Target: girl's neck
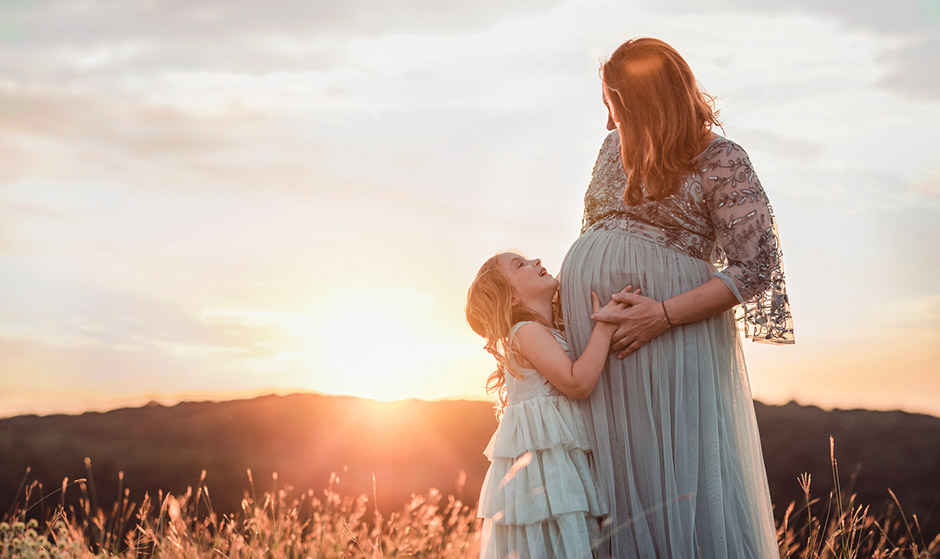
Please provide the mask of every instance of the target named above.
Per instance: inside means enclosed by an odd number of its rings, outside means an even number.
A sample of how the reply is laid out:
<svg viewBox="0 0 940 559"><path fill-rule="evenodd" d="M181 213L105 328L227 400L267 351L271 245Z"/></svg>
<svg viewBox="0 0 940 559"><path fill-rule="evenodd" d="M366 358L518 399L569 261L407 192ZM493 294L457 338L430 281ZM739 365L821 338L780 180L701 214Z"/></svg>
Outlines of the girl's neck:
<svg viewBox="0 0 940 559"><path fill-rule="evenodd" d="M541 301L539 302L534 302L529 308L544 318L545 322L548 324L554 324L553 315L553 306L551 301Z"/></svg>

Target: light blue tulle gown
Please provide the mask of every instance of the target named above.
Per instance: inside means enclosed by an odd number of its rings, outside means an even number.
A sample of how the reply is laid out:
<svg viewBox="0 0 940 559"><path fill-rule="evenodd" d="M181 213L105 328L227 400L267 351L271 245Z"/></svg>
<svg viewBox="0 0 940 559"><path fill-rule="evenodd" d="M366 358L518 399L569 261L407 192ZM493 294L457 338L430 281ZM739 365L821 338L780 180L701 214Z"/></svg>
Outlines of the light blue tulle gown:
<svg viewBox="0 0 940 559"><path fill-rule="evenodd" d="M609 499L610 519L603 536L609 539L609 553L616 559L649 558L703 558L766 559L778 557L769 492L735 309L701 321L672 328L623 360L611 357L591 397L583 405L601 484ZM604 299L630 283L655 300L665 300L719 276L742 303L737 309L749 337L773 343L792 343L792 326L784 283L781 251L770 204L743 148L719 136L696 159L695 168L674 196L629 207L621 202L626 180L619 153L619 138L616 131L609 134L601 149L586 196L582 234L568 251L560 274L563 310L569 344L576 355L584 350L592 330L590 293L594 290Z"/></svg>
<svg viewBox="0 0 940 559"><path fill-rule="evenodd" d="M492 461L482 486L477 515L484 518L481 540L481 559L592 559L594 545L599 539L600 518L607 512L606 493L598 490L590 440L582 412L576 401L565 396L536 370L519 367L510 357L513 374L506 374L507 404L499 424L484 453ZM568 351L567 343L561 332L553 331L556 340ZM513 325L510 344L515 333L526 321Z"/></svg>

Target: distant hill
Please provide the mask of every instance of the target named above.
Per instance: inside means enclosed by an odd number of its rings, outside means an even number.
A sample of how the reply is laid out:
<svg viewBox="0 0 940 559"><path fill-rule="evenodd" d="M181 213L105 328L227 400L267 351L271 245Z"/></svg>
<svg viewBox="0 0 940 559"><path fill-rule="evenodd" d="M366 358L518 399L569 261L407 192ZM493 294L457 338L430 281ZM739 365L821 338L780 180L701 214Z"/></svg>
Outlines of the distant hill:
<svg viewBox="0 0 940 559"><path fill-rule="evenodd" d="M157 405L78 415L21 416L0 420L0 514L11 506L27 466L32 468L30 478L40 480L48 490L60 486L63 477L85 477L84 457L90 457L99 503L110 503L116 498L118 472L122 470L133 501L159 489L178 493L195 484L204 468L216 511L236 511L248 485L246 469L251 468L258 491L273 487L272 472L278 472L277 484L318 491L327 486L331 472L339 473L341 492L373 495L373 473L378 507L386 512L397 509L414 493L425 493L431 486L474 503L487 466L482 451L496 425L490 404L476 401L409 401L387 404L349 397L297 394L221 402L190 402L168 407ZM827 410L797 405L771 406L756 404L772 497L779 515L790 501L803 499L796 479L801 472L811 472L815 496L827 499L832 477L829 462L829 436L833 435L844 486L860 466L855 486L860 501L880 510L888 503L887 487L895 491L907 514L917 513L926 536L940 532L940 418L907 413L858 410Z"/></svg>

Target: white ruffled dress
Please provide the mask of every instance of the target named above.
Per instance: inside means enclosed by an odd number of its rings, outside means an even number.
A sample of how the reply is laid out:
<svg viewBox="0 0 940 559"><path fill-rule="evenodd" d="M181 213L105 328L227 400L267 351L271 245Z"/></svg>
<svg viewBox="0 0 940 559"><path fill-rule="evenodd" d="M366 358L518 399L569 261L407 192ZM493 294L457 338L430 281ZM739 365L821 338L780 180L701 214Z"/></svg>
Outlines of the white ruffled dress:
<svg viewBox="0 0 940 559"><path fill-rule="evenodd" d="M510 558L515 559L590 558L599 534L600 518L607 513L606 493L596 490L596 474L590 440L582 412L577 403L560 392L536 370L523 368L511 361L515 374L506 376L508 403L501 420L484 453L491 462L482 486L477 515L484 518L480 557L484 559ZM562 333L552 330L553 335L568 352L568 346ZM515 333L525 322L514 324L510 338L510 346Z"/></svg>

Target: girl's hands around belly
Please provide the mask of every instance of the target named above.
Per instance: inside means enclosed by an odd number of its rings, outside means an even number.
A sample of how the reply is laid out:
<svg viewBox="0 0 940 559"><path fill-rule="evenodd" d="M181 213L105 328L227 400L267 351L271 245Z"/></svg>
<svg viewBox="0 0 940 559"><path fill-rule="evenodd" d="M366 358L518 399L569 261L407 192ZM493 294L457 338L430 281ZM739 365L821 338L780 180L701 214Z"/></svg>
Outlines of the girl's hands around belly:
<svg viewBox="0 0 940 559"><path fill-rule="evenodd" d="M629 306L625 308L604 309L592 314L592 319L598 322L614 323L618 326L612 338L611 351L618 352L618 358L622 358L634 352L648 342L669 329L670 325L661 302L637 293L622 292L614 295L614 299Z"/></svg>

